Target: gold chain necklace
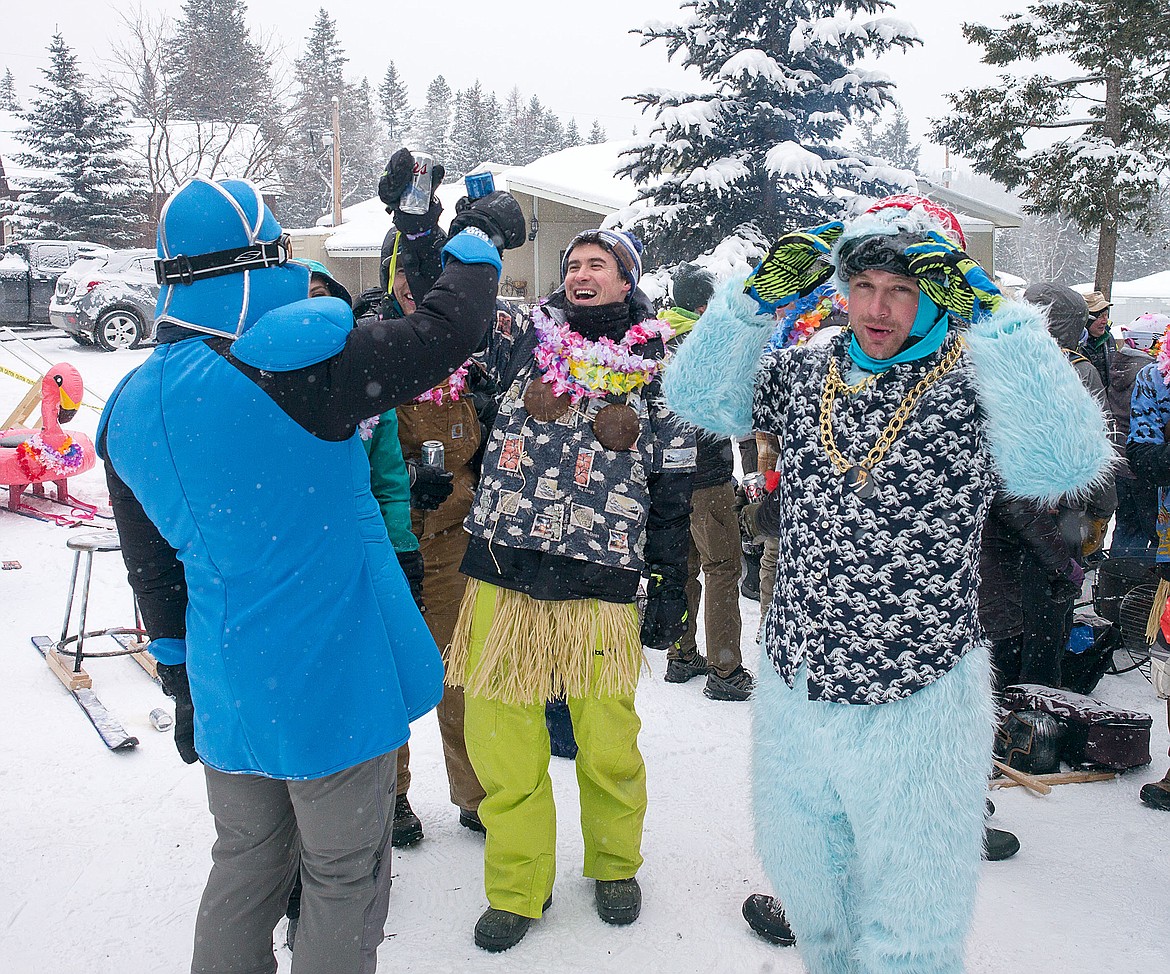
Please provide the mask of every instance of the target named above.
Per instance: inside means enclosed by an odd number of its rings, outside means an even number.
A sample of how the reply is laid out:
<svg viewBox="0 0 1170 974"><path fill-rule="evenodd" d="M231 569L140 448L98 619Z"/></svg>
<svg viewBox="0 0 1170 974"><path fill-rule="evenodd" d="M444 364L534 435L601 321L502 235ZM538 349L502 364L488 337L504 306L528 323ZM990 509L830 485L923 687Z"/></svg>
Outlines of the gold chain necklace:
<svg viewBox="0 0 1170 974"><path fill-rule="evenodd" d="M836 444L832 423L832 410L838 392L852 393L859 390L866 383L850 388L840 375L835 359L830 359L823 387L819 420L821 442L826 454L837 472L844 475L847 484L865 498L871 496L874 489L869 477L873 470L892 446L913 409L924 393L959 362L964 345L963 337L958 335L951 351L909 391L873 447L859 464L851 464L841 453Z"/></svg>

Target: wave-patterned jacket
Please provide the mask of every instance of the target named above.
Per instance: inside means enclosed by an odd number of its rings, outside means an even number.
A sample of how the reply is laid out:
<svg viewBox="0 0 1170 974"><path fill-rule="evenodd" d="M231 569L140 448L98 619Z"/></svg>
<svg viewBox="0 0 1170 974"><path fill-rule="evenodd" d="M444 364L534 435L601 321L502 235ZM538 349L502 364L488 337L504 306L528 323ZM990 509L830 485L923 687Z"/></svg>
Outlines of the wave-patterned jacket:
<svg viewBox="0 0 1170 974"><path fill-rule="evenodd" d="M671 409L698 426L735 437L756 428L780 438L779 551L776 586L765 626L765 645L780 675L792 686L799 666L807 665L809 699L859 704L878 704L901 699L943 676L981 637L977 612L978 560L983 522L998 485L1013 495L1048 502L1084 491L1107 473L1113 458L1104 417L1048 333L1039 308L1005 301L996 314L963 331L965 346L958 364L926 390L870 478L875 490L866 498L847 486L825 453L820 428L821 397L831 356L843 377L848 374L847 333L823 345L759 354L773 326L734 282L720 291L667 371L663 385ZM855 465L864 459L915 384L952 349L960 333L955 327L938 352L919 361L893 366L857 393L838 395L831 414L836 448Z"/></svg>

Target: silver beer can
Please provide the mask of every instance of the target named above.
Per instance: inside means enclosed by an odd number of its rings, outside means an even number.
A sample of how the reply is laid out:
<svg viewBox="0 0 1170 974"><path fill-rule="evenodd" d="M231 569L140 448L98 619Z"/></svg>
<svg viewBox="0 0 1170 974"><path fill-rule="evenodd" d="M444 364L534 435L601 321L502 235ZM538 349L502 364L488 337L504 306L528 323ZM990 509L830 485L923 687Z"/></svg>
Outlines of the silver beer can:
<svg viewBox="0 0 1170 974"><path fill-rule="evenodd" d="M432 172L434 165L434 156L425 152L414 152L413 157L413 171L411 181L400 198L399 205L402 212L415 215L422 215L429 212L434 188L432 184Z"/></svg>
<svg viewBox="0 0 1170 974"><path fill-rule="evenodd" d="M421 459L424 466L440 469L444 469L445 463L445 455L443 442L439 440L427 440L422 443L421 450Z"/></svg>
<svg viewBox="0 0 1170 974"><path fill-rule="evenodd" d="M150 712L149 717L151 723L155 730L161 732L165 732L171 729L174 724L174 718L165 708L155 708Z"/></svg>
<svg viewBox="0 0 1170 974"><path fill-rule="evenodd" d="M766 495L765 480L765 474L757 472L756 473L746 474L743 479L742 484L747 500L751 503L755 503L763 500Z"/></svg>

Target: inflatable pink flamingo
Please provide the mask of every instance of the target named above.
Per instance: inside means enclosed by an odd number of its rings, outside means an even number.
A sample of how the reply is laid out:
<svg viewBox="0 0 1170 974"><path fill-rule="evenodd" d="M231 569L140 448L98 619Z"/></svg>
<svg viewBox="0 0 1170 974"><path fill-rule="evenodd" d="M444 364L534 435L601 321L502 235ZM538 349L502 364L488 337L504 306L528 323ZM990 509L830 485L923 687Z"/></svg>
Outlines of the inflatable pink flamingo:
<svg viewBox="0 0 1170 974"><path fill-rule="evenodd" d="M56 494L58 502L82 505L68 494L67 479L88 470L95 464L96 456L92 441L82 434L66 432L60 424L72 421L80 406L84 390L81 374L71 365L61 362L48 370L41 383L41 429L13 428L0 432L0 484L9 486L9 508L14 511L22 511L21 495L29 486L37 495L43 492L42 483L53 482L56 486Z"/></svg>

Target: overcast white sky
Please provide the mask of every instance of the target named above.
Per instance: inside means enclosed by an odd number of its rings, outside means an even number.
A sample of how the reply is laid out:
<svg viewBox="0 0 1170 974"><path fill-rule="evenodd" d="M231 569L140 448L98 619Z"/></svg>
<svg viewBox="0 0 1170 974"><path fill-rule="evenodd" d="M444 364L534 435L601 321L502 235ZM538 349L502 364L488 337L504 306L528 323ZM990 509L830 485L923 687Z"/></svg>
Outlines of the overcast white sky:
<svg viewBox="0 0 1170 974"><path fill-rule="evenodd" d="M566 4L519 0L494 5L480 0L379 0L338 0L326 6L337 23L352 77L367 76L375 89L392 59L408 84L412 100L421 104L427 84L441 72L455 90L470 85L476 78L502 98L516 84L527 97L535 93L564 119L574 115L583 134L597 117L611 137L627 137L636 124L642 133L647 127L636 108L620 99L649 87L697 88L697 76L667 62L661 42L642 48L628 31L652 19L669 20L679 17L679 0L600 0ZM899 0L890 13L915 25L925 44L905 55L889 55L879 67L891 76L919 140L925 137L928 119L946 112L946 92L989 81L995 73L979 62L979 49L968 46L960 34L963 19L992 23L1019 4L993 0L967 6L959 17L937 0ZM136 8L139 3L86 0L8 0L4 5L4 36L0 40L0 72L11 67L22 99L27 104L31 85L42 80L38 70L47 64L46 48L56 27L93 73L100 72L120 27L119 12ZM275 34L294 60L321 4L320 0L249 0L248 19L253 33ZM181 9L181 0L140 0L144 9L176 16ZM943 150L924 145L923 168L936 169L943 165Z"/></svg>

